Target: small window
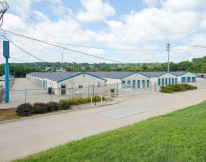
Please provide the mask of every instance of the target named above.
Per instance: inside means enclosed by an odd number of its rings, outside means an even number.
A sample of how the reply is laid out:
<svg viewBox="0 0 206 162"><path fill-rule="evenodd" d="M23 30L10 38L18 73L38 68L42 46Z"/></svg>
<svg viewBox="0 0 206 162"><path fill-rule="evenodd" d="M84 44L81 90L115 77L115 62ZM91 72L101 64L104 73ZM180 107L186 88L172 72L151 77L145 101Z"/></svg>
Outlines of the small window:
<svg viewBox="0 0 206 162"><path fill-rule="evenodd" d="M82 85L79 85L79 89L82 89Z"/></svg>
<svg viewBox="0 0 206 162"><path fill-rule="evenodd" d="M102 87L101 86L101 83L98 83L98 88Z"/></svg>

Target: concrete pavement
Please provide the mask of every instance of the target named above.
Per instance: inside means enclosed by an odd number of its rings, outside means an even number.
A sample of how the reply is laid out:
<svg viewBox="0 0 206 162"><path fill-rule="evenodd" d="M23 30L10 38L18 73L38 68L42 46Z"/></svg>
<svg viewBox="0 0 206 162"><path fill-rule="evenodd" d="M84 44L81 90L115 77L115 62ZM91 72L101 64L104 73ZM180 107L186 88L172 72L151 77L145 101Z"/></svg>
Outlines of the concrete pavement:
<svg viewBox="0 0 206 162"><path fill-rule="evenodd" d="M0 161L7 161L26 156L30 154L36 153L67 142L85 137L110 130L135 123L145 119L167 113L193 105L201 102L205 100L206 89L199 89L201 90L196 90L179 93L171 94L166 94L154 92L142 94L138 94L133 96L128 96L125 101L119 104L101 107L85 110L61 113L50 115L42 116L9 122L0 123ZM136 107L149 109L150 111L143 113L124 118L118 119L113 119L97 113L99 112L118 108L124 106L136 106Z"/></svg>

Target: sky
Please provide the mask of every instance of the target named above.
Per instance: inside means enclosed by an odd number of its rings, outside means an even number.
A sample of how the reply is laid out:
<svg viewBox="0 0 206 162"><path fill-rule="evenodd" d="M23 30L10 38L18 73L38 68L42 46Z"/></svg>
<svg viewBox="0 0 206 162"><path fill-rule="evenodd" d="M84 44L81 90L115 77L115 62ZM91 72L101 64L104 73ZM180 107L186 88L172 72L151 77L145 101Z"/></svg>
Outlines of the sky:
<svg viewBox="0 0 206 162"><path fill-rule="evenodd" d="M10 31L34 38L53 43L66 48L96 56L113 60L111 61L93 57L86 55L48 45L20 37L12 35L6 32L0 31L0 33L23 49L36 57L48 62L61 62L63 57L63 62L92 63L98 63L102 62L109 63L117 62L124 63L139 63L162 62L167 62L168 56L166 49L166 44L170 43L171 48L170 55L170 61L175 62L186 61L190 61L194 58L206 56L206 48L194 47L194 45L201 45L206 46L206 0L128 0L130 1L122 0L6 0L9 5L9 9L4 16L4 20L1 29ZM10 58L9 62L39 62L39 60L27 54L10 43ZM0 59L0 63L4 63L5 61L1 53ZM94 47L96 48L87 48L81 46ZM2 52L3 42L0 47ZM6 39L1 37L1 41Z"/></svg>

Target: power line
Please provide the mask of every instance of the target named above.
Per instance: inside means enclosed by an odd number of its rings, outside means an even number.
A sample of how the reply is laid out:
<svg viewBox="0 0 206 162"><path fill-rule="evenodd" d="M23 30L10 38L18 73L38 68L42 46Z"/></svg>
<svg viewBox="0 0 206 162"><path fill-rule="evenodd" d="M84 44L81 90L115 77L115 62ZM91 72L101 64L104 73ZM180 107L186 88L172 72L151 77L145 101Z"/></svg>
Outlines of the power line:
<svg viewBox="0 0 206 162"><path fill-rule="evenodd" d="M46 62L48 62L41 59L26 51L24 49L17 45L12 41L5 37L6 36L1 35L1 36L10 42L15 46L27 54L41 61Z"/></svg>
<svg viewBox="0 0 206 162"><path fill-rule="evenodd" d="M10 57L10 58L24 63L29 63L22 60L12 57Z"/></svg>
<svg viewBox="0 0 206 162"><path fill-rule="evenodd" d="M0 30L1 30L15 35L29 39L35 41L43 43L49 45L60 48L66 50L78 53L84 55L91 56L89 57L94 57L100 59L109 61L114 62L115 62L119 63L119 61L114 60L106 58L105 58L98 56L97 56L83 52L79 51L64 47L54 44L41 40L34 38L30 38L32 37L25 36L21 34L15 33L7 30L1 29Z"/></svg>
<svg viewBox="0 0 206 162"><path fill-rule="evenodd" d="M0 16L0 20L2 20L0 26L1 27L3 23L3 17L6 12L9 8L9 7L8 3L4 0L4 2L0 2L0 3L3 7L4 8L0 10L1 15Z"/></svg>
<svg viewBox="0 0 206 162"><path fill-rule="evenodd" d="M26 13L29 17L30 18L40 27L42 31L44 31L48 36L49 34L49 37L53 40L54 40L51 35L51 34L46 31L39 23L39 22L36 21L24 8L15 0L13 1ZM77 62L71 54L69 52L70 57ZM72 42L72 41L71 40L71 42Z"/></svg>

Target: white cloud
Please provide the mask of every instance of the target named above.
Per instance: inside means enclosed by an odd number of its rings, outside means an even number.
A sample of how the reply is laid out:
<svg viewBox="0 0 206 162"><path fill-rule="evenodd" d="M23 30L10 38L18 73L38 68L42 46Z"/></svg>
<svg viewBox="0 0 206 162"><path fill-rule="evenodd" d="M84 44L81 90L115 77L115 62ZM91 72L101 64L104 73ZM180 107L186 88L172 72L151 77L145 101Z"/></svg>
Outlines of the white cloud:
<svg viewBox="0 0 206 162"><path fill-rule="evenodd" d="M115 13L115 9L107 3L102 2L102 0L81 0L81 2L85 9L85 11L80 11L77 15L77 19L82 22L90 22L99 21L103 21L107 18L105 17L113 16Z"/></svg>
<svg viewBox="0 0 206 162"><path fill-rule="evenodd" d="M162 2L162 5L164 9L176 11L176 12L179 11L181 11L179 12L189 10L204 9L202 8L206 9L206 0L169 0Z"/></svg>
<svg viewBox="0 0 206 162"><path fill-rule="evenodd" d="M205 38L206 18L204 15L206 14L206 8L202 5L206 0L200 1L189 0L182 2L179 1L174 4L170 4L174 1L169 0L165 1L151 0L144 0L144 3L148 5L148 8L143 9L140 11L132 11L126 15L121 15L119 19L112 19L108 20L107 17L115 15L115 9L108 3L101 0L83 0L81 1L85 9L76 14L71 9L64 6L61 0L57 0L55 1L49 1L52 6L52 10L60 15L57 20L53 20L49 19L51 15L48 15L37 10L33 12L39 20L39 25L31 21L32 23L26 24L21 15L10 13L5 14L4 22L2 28L8 30L44 40L52 42L60 42L74 44L79 44L91 46L100 46L112 48L126 49L160 49L160 43L170 42L170 40L185 43L185 46L181 46L182 49L196 44L206 44ZM110 57L116 60L121 60L129 62L133 61L140 62L162 62L166 61L165 53L157 52L128 52L114 51L110 52L103 50L79 48L70 46L67 47L95 55L100 55L103 57ZM12 39L30 52L49 61L59 61L62 50L23 39L18 39L12 36ZM171 56L171 60L175 62L186 58L191 59L192 57L203 56L205 51L192 50L194 51L176 51ZM103 21L106 23L107 27L99 31L83 28L84 22L94 23L97 21ZM102 60L92 59L88 56L83 57L82 55L71 52L73 57L80 62L95 61L101 62ZM36 3L40 3L44 0L31 0L25 5L26 11L31 12L31 4ZM11 52L15 55L26 55L14 47L17 52L13 51ZM35 60L29 56L25 56L26 60L30 61ZM68 56L68 61L71 61L72 57ZM14 11L19 11L15 5ZM163 5L156 8L154 7L158 5ZM24 0L22 0L20 3L24 4Z"/></svg>

